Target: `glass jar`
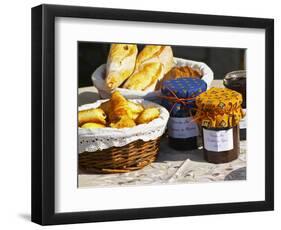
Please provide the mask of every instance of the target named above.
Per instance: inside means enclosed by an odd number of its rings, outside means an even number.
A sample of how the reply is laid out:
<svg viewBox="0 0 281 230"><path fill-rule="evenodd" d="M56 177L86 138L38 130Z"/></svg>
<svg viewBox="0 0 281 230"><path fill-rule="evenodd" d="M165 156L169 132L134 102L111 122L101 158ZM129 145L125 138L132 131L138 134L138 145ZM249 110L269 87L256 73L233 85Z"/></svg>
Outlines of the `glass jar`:
<svg viewBox="0 0 281 230"><path fill-rule="evenodd" d="M173 149L180 150L190 150L198 148L197 143L197 136L199 135L198 124L194 121L193 116L195 113L195 98L199 95L206 90L207 86L205 82L200 79L184 78L178 78L180 79L168 80L163 82L161 90L162 94L162 105L167 108L170 113L170 117L168 123L168 134L169 144Z"/></svg>
<svg viewBox="0 0 281 230"><path fill-rule="evenodd" d="M225 128L203 128L202 132L203 144L204 157L206 161L217 164L222 163L226 163L234 160L238 158L240 150L239 139L239 126L235 126L230 128L229 127Z"/></svg>
<svg viewBox="0 0 281 230"><path fill-rule="evenodd" d="M168 133L169 145L173 148L177 150L188 150L197 149L197 136L199 135L198 126L193 120L192 114L191 110L187 108L183 110L180 114L176 115L170 116L168 123Z"/></svg>
<svg viewBox="0 0 281 230"><path fill-rule="evenodd" d="M242 94L243 101L242 104L243 111L246 115L246 72L245 70L237 70L239 71L234 71L227 74L224 79L223 82L223 83L225 87L236 91ZM240 140L246 140L246 131L247 129L246 116L240 121Z"/></svg>
<svg viewBox="0 0 281 230"><path fill-rule="evenodd" d="M196 100L197 111L195 117L196 121L202 126L202 136L203 148L205 160L211 163L225 163L236 159L240 152L239 122L244 116L241 105L242 103L242 95L235 91L225 88L211 88L197 97Z"/></svg>

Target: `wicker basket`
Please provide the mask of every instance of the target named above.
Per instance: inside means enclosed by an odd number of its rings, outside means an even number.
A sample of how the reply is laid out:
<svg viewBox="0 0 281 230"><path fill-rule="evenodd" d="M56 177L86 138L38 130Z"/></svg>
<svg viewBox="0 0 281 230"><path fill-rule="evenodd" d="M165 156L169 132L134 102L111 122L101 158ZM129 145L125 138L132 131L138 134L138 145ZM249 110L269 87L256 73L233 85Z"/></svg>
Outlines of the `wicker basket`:
<svg viewBox="0 0 281 230"><path fill-rule="evenodd" d="M120 147L112 147L108 149L103 150L94 152L84 152L79 155L79 168L82 172L89 173L123 173L132 171L140 169L155 161L157 153L159 152L160 137L155 140L151 140L146 142L139 140L130 143L124 146Z"/></svg>

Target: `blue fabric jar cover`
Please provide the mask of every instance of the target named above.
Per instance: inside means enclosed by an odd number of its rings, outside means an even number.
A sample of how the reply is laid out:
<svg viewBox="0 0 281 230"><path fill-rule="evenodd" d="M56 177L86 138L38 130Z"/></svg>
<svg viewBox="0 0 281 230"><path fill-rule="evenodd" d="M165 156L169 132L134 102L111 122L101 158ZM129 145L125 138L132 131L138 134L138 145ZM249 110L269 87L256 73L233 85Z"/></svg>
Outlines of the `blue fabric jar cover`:
<svg viewBox="0 0 281 230"><path fill-rule="evenodd" d="M162 96L163 94L162 100L162 104L170 113L171 117L182 117L186 116L186 111L195 107L195 97L199 95L207 89L207 85L204 81L200 79L186 78L181 78L177 79L164 81L161 90Z"/></svg>

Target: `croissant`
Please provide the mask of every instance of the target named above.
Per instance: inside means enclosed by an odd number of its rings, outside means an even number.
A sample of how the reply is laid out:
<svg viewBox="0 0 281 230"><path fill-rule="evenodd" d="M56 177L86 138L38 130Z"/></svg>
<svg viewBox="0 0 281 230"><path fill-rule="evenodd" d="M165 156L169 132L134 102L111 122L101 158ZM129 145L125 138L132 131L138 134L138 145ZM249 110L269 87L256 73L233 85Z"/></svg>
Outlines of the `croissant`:
<svg viewBox="0 0 281 230"><path fill-rule="evenodd" d="M124 88L136 90L146 90L148 87L157 85L156 84L158 79L162 76L163 76L163 66L162 64L158 62L153 62L155 63L148 63L144 65L141 66L139 70L138 70L131 76L129 78L124 84Z"/></svg>
<svg viewBox="0 0 281 230"><path fill-rule="evenodd" d="M138 116L144 109L142 105L140 104L135 103L130 101L126 101L128 102L128 107L131 111L132 117L131 117L134 121ZM112 111L111 100L108 100L108 101L101 103L100 107L107 115L110 114L111 114L110 116L108 117L112 118Z"/></svg>
<svg viewBox="0 0 281 230"><path fill-rule="evenodd" d="M114 89L118 87L133 73L135 66L136 58L138 50L136 45L124 44L112 44L110 50L107 61L106 70L106 82L107 86L111 89Z"/></svg>
<svg viewBox="0 0 281 230"><path fill-rule="evenodd" d="M144 109L142 105L129 101L128 100L128 105L132 113L131 119L132 118L134 121Z"/></svg>
<svg viewBox="0 0 281 230"><path fill-rule="evenodd" d="M133 101L128 101L128 105L132 112L135 113L141 113L144 109L142 105L137 103L131 102Z"/></svg>
<svg viewBox="0 0 281 230"><path fill-rule="evenodd" d="M146 109L140 114L136 120L136 123L139 124L148 123L153 120L159 117L160 116L160 112L158 108L151 107Z"/></svg>
<svg viewBox="0 0 281 230"><path fill-rule="evenodd" d="M111 105L111 109L108 115L109 117L109 121L114 122L120 120L121 117L126 116L130 118L134 117L133 116L132 112L129 106L129 104L127 100L119 91L114 91L116 92L113 92L110 100Z"/></svg>
<svg viewBox="0 0 281 230"><path fill-rule="evenodd" d="M108 101L101 103L99 108L100 108L107 114L109 114L111 110L111 102L109 99Z"/></svg>
<svg viewBox="0 0 281 230"><path fill-rule="evenodd" d="M114 123L110 123L110 127L115 128L119 128L132 127L136 126L136 122L135 124L134 120L127 116L122 116L119 121L118 121Z"/></svg>
<svg viewBox="0 0 281 230"><path fill-rule="evenodd" d="M172 48L171 47L171 46L150 45L149 45L146 45L142 51L139 54L136 61L136 69L139 69L141 65L146 64L144 63L159 62L162 64L163 64L164 70L164 74L166 74L174 65Z"/></svg>
<svg viewBox="0 0 281 230"><path fill-rule="evenodd" d="M79 111L78 116L78 120L79 126L85 123L91 122L95 123L106 124L106 115L104 111L102 109L98 108L96 109L91 109L87 110Z"/></svg>
<svg viewBox="0 0 281 230"><path fill-rule="evenodd" d="M81 128L92 128L90 129L99 128L104 128L105 126L105 125L97 123L86 123L82 125Z"/></svg>

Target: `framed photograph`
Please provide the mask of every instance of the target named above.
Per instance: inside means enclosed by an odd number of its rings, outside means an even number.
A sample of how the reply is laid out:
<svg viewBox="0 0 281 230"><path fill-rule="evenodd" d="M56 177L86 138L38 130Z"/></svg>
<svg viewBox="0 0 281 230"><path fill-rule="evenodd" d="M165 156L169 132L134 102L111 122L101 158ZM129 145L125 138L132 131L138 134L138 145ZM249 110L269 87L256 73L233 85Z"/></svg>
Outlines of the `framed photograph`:
<svg viewBox="0 0 281 230"><path fill-rule="evenodd" d="M50 5L40 5L32 9L32 221L44 225L201 215L274 210L274 19L238 17L86 7Z"/></svg>

